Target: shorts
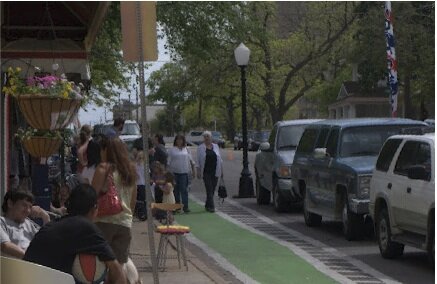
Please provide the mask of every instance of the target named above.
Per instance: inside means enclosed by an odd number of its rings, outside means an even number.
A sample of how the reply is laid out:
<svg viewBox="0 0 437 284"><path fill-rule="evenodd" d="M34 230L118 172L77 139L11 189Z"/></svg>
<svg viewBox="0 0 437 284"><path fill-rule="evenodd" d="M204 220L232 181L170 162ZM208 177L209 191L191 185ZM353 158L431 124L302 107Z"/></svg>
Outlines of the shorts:
<svg viewBox="0 0 437 284"><path fill-rule="evenodd" d="M131 229L127 227L116 224L100 222L97 222L96 224L98 228L102 231L103 235L109 244L115 255L119 263L122 264L126 263L128 261L130 244L132 236L131 233Z"/></svg>

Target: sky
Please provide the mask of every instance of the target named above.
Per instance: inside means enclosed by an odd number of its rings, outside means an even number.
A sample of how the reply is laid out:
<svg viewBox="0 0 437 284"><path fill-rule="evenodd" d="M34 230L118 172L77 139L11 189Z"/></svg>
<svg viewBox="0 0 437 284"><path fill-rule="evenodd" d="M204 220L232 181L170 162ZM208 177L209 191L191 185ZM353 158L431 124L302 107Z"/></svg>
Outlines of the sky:
<svg viewBox="0 0 437 284"><path fill-rule="evenodd" d="M79 112L79 120L81 124L88 124L92 125L105 122L105 107L99 107L93 104L90 104L85 107L87 110L86 112L82 107ZM166 38L164 37L161 39L158 38L158 61L154 62L146 62L146 64L152 63L145 71L145 80L147 80L152 72L160 69L165 63L170 62L170 55L165 48ZM112 113L108 108L106 112L106 117L107 121L112 120ZM121 93L121 99L128 99L128 93L125 89ZM131 100L134 104L136 99L135 90L132 90L131 96ZM135 86L135 76L132 79L132 86ZM146 88L146 97L148 92Z"/></svg>

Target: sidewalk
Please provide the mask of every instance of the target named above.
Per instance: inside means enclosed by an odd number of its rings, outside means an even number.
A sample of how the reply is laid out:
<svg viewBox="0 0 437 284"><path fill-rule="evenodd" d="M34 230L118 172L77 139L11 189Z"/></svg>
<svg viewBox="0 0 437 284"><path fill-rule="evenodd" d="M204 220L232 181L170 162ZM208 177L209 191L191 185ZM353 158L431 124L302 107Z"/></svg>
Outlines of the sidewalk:
<svg viewBox="0 0 437 284"><path fill-rule="evenodd" d="M188 270L183 266L179 269L175 247L169 246L167 256L167 263L165 272L159 272L159 277L160 283L198 284L217 283L242 283L232 277L229 273L222 271L212 263L208 263L202 253L187 241L185 241L186 247ZM138 221L134 219L134 223L132 229L132 239L130 251L130 256L137 268L141 278L144 284L149 283L153 283L152 266L151 268L148 238L147 223ZM159 235L155 233L156 250L157 250L159 241ZM171 240L172 244L176 244L173 238Z"/></svg>

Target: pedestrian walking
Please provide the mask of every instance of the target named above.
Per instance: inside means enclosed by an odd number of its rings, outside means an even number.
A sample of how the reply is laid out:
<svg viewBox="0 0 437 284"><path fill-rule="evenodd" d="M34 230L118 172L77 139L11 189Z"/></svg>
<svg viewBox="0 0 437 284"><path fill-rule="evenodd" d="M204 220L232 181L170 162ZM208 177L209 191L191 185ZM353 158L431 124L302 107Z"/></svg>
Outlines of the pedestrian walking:
<svg viewBox="0 0 437 284"><path fill-rule="evenodd" d="M88 142L87 150L86 153L87 161L87 165L82 171L79 175L79 180L81 183L90 184L92 183L96 168L100 163L101 161L100 151L101 151L99 143L97 141L102 138L99 136L95 138L94 138Z"/></svg>
<svg viewBox="0 0 437 284"><path fill-rule="evenodd" d="M165 147L165 143L162 135L160 134L156 134L153 139L154 151L153 160L156 161L160 162L162 165L166 166L167 164L167 159L168 155L167 151Z"/></svg>
<svg viewBox="0 0 437 284"><path fill-rule="evenodd" d="M97 191L99 198L99 215L96 220L96 224L102 231L104 235L114 252L118 261L122 264L126 263L128 259L129 249L131 238L131 231L133 215L132 213L136 203L136 182L137 178L136 167L130 160L126 145L118 138L111 138L103 137L100 142L102 161L97 168L93 180L92 185ZM115 198L104 198L108 195Z"/></svg>
<svg viewBox="0 0 437 284"><path fill-rule="evenodd" d="M191 173L194 177L195 171L195 164L186 146L186 138L182 135L177 135L174 140L174 147L168 150L168 170L174 175L175 179L175 186L174 190L175 200L177 204L182 202L183 206L183 210L186 214L190 212L188 204L188 177L191 167Z"/></svg>
<svg viewBox="0 0 437 284"><path fill-rule="evenodd" d="M144 151L140 151L136 153L135 160L136 169L138 178L137 181L137 196L136 200L135 211L134 211L136 215L141 221L145 221L147 219L146 196L146 188L144 170Z"/></svg>
<svg viewBox="0 0 437 284"><path fill-rule="evenodd" d="M220 150L218 145L212 142L212 134L208 131L203 132L204 142L198 147L197 152L197 160L198 158L197 167L197 176L199 179L203 178L204 183L206 192L206 196L205 209L209 212L215 212L214 197L215 188L217 188L218 178L223 176L222 165L223 162L220 154Z"/></svg>

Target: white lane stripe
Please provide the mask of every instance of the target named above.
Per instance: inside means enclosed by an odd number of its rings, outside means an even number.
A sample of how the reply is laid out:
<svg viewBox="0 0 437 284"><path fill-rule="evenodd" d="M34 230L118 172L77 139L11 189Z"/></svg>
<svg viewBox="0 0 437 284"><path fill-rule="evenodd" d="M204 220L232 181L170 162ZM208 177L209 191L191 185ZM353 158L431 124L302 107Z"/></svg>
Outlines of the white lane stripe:
<svg viewBox="0 0 437 284"><path fill-rule="evenodd" d="M345 260L352 264L366 273L388 284L397 284L402 283L376 270L363 262L353 258L343 253L332 247L328 247L323 243L315 239L309 237L299 232L289 228L261 214L230 199L225 201L232 205L243 209L265 222L283 230L321 249ZM259 231L244 224L232 218L225 214L220 213L220 216L227 216L225 218L236 224L243 226L256 233L265 236L270 239L282 244L287 247L313 265L322 272L333 278L341 283L350 283L351 280L341 275L316 259L303 250L296 246ZM343 282L344 278L348 281ZM317 266L313 264L316 262ZM340 278L336 279L338 275ZM318 264L322 264L319 267Z"/></svg>

